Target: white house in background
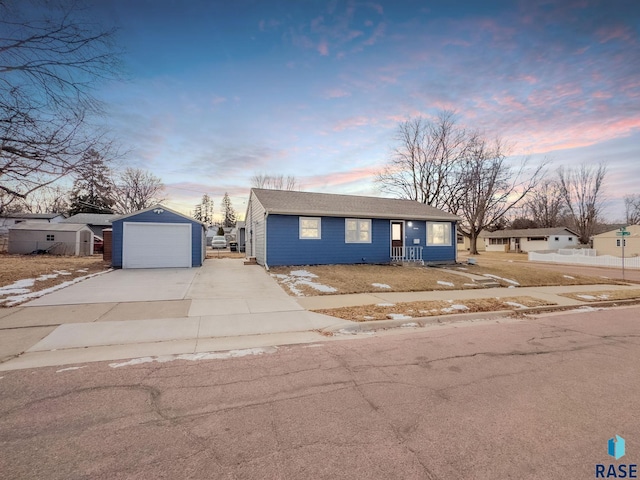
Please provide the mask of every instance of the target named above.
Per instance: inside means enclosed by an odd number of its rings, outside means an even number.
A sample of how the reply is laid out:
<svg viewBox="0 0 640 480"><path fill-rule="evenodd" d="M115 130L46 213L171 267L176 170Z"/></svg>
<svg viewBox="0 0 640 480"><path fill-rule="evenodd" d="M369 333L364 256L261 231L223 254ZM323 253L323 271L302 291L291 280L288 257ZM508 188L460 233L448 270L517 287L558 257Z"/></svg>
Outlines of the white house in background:
<svg viewBox="0 0 640 480"><path fill-rule="evenodd" d="M501 252L523 252L556 250L560 249L573 247L578 245L578 235L571 230L565 227L555 227L551 228L543 228L508 230L501 230L493 232L484 232L482 236L484 240L486 251Z"/></svg>
<svg viewBox="0 0 640 480"><path fill-rule="evenodd" d="M0 234L4 234L8 233L8 229L14 225L27 222L32 223L59 223L65 218L62 214L56 213L32 214L34 213L13 213L0 216Z"/></svg>
<svg viewBox="0 0 640 480"><path fill-rule="evenodd" d="M457 236L457 249L459 252L470 251L471 242L469 238L458 231ZM482 237L483 232L476 238L476 247L478 251L485 251L485 243Z"/></svg>
<svg viewBox="0 0 640 480"><path fill-rule="evenodd" d="M624 228L630 235L619 235L620 229L612 230L592 237L593 241L593 246L598 256L603 255L609 255L618 257L622 257L622 246L624 241L624 251L625 257L629 257L640 256L640 225L631 225Z"/></svg>

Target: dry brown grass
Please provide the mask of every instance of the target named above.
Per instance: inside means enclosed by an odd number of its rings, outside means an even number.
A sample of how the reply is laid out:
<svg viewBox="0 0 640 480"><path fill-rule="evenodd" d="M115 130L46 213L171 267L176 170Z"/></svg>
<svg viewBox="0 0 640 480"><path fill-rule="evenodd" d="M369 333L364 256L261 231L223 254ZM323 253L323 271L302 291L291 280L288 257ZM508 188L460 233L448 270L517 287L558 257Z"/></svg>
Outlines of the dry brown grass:
<svg viewBox="0 0 640 480"><path fill-rule="evenodd" d="M0 287L9 285L19 280L37 278L44 275L50 275L59 272L69 272L64 275L60 274L55 278L39 280L29 289L33 292L46 289L77 277L99 272L109 268L109 263L105 263L100 256L77 257L73 256L33 255L18 255L0 254ZM0 295L0 299L7 296Z"/></svg>
<svg viewBox="0 0 640 480"><path fill-rule="evenodd" d="M239 252L232 252L228 250L214 249L207 248L206 255L206 259L230 258L245 258L245 253Z"/></svg>
<svg viewBox="0 0 640 480"><path fill-rule="evenodd" d="M445 301L423 301L403 303L397 303L392 306L370 305L329 309L314 310L315 312L352 321L388 320L394 314L399 314L414 318L460 313L483 312L489 312L503 310L516 310L522 307L506 303L509 302L527 307L533 307L555 305L554 303L526 296L513 297L480 299L472 299L460 301L458 305L465 305L466 309L455 308L452 303Z"/></svg>
<svg viewBox="0 0 640 480"><path fill-rule="evenodd" d="M612 300L627 300L640 298L640 289L635 289L631 290L606 290L598 291L580 292L560 294L560 295L577 300L590 302Z"/></svg>
<svg viewBox="0 0 640 480"><path fill-rule="evenodd" d="M289 287L289 280L277 275L289 275L291 271L305 270L317 276L312 282L335 288L336 292L322 292L302 283L293 285L304 295L347 294L351 293L428 291L437 290L455 290L479 288L471 279L451 272L455 271L483 276L487 274L501 277L495 281L505 287L513 285L509 280L516 281L520 286L573 285L587 285L607 283L612 284L620 284L614 280L577 275L568 275L520 263L500 261L484 261L480 259L477 265L460 264L456 266L442 267L406 267L390 265L334 265L291 267L273 267L269 270L288 293L293 294ZM373 283L390 285L390 289L373 287ZM453 287L437 282L440 282L453 283Z"/></svg>
<svg viewBox="0 0 640 480"><path fill-rule="evenodd" d="M339 294L374 292L397 292L439 290L457 290L467 288L478 288L467 285L472 283L470 279L450 273L442 269L418 267L407 267L388 265L323 265L321 266L287 267L271 267L269 273L276 275L289 275L291 271L304 270L318 276L313 282L335 288L336 292L322 292L302 284L294 286L306 295ZM291 293L285 280L276 276L274 278L280 283L287 292ZM373 283L388 285L392 288L383 288L373 287ZM437 283L439 281L453 283L453 287Z"/></svg>

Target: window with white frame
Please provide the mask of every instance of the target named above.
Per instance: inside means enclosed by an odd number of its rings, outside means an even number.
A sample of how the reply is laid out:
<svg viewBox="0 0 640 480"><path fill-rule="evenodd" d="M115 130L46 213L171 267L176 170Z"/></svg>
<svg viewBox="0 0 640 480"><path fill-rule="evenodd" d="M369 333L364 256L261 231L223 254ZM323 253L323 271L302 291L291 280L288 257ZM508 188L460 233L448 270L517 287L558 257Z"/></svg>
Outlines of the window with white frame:
<svg viewBox="0 0 640 480"><path fill-rule="evenodd" d="M299 217L299 239L321 239L321 217Z"/></svg>
<svg viewBox="0 0 640 480"><path fill-rule="evenodd" d="M447 246L451 246L451 223L447 222L427 222L427 245Z"/></svg>
<svg viewBox="0 0 640 480"><path fill-rule="evenodd" d="M617 247L626 246L626 239L623 239L621 242L621 239L616 239L616 245Z"/></svg>
<svg viewBox="0 0 640 480"><path fill-rule="evenodd" d="M345 221L345 243L371 243L371 219L351 219L347 218Z"/></svg>

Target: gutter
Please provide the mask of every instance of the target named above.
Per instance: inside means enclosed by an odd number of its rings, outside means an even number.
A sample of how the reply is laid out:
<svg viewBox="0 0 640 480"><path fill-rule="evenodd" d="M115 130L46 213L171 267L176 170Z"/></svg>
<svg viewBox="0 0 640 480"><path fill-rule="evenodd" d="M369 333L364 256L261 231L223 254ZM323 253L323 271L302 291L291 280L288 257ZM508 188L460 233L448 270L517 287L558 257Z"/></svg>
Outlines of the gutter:
<svg viewBox="0 0 640 480"><path fill-rule="evenodd" d="M267 261L267 221L269 214L269 213L265 208L264 219L264 266L267 272L268 270L269 272L269 267Z"/></svg>

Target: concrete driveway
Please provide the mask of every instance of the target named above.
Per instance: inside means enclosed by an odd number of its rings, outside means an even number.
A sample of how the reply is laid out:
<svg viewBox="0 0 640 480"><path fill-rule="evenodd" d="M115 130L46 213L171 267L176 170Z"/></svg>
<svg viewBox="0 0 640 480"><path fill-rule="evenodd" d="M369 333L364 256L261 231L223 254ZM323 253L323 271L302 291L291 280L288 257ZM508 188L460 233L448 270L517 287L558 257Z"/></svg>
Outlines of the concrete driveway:
<svg viewBox="0 0 640 480"><path fill-rule="evenodd" d="M123 359L142 356L206 352L244 347L315 341L323 338L317 330L349 322L307 311L284 292L262 267L244 264L240 259L207 260L202 268L118 270L94 277L37 299L0 318L0 328L13 333L10 343L0 339L0 359L11 359L0 364L0 370L6 370L91 361Z"/></svg>

